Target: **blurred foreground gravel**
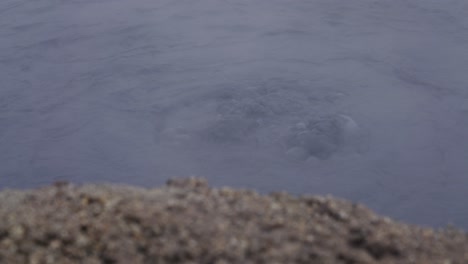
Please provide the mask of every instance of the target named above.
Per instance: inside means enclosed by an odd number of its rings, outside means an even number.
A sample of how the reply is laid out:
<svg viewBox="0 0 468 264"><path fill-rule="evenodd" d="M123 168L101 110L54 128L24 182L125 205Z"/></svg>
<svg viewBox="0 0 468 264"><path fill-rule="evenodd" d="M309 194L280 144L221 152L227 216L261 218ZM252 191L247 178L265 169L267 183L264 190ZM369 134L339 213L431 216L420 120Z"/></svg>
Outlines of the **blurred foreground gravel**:
<svg viewBox="0 0 468 264"><path fill-rule="evenodd" d="M4 190L0 194L0 263L232 263L439 263L443 264L468 263L468 235L453 228L438 231L398 223L375 214L361 205L329 197L303 196L297 197L282 193L261 195L251 191L226 188L210 188L203 179L171 179L164 188L148 189L125 186L101 185L76 186L64 183L29 191L18 191Z"/></svg>

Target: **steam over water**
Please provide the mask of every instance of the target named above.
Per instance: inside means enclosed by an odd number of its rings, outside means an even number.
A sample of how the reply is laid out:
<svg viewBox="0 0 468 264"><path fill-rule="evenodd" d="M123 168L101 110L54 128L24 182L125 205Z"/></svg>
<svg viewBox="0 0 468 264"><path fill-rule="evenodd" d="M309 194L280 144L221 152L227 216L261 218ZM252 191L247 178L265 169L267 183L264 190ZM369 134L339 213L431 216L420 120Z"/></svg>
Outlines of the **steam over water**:
<svg viewBox="0 0 468 264"><path fill-rule="evenodd" d="M173 176L204 176L214 185L251 188L264 192L282 190L294 193L331 194L363 203L380 213L417 224L443 226L449 222L468 229L468 9L466 0L395 0L389 1L367 0L97 0L1 0L0 5L0 188L34 187L58 180L77 182L112 182L154 186Z"/></svg>

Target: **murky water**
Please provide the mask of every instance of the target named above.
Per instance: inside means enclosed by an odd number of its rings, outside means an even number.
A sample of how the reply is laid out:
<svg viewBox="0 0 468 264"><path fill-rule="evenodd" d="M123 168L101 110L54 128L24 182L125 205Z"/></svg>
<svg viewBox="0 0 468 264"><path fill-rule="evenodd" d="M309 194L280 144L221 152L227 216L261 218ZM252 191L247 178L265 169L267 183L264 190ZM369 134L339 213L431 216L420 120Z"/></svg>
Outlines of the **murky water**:
<svg viewBox="0 0 468 264"><path fill-rule="evenodd" d="M27 188L61 180L77 182L114 182L154 186L173 176L205 176L212 184L252 188L263 192L281 190L297 193L331 194L362 202L379 212L413 223L440 226L449 222L468 229L468 44L468 2L461 0L437 1L433 0L391 1L361 0L342 1L336 0L199 0L73 0L2 0L0 5L0 188Z"/></svg>

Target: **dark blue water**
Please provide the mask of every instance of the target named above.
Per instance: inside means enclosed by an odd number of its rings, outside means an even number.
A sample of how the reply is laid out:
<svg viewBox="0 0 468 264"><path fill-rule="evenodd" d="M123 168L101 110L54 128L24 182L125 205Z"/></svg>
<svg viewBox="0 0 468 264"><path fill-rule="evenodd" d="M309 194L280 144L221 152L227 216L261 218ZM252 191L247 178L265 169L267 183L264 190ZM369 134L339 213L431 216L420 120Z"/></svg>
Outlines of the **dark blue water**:
<svg viewBox="0 0 468 264"><path fill-rule="evenodd" d="M198 1L180 0L2 0L0 4L0 188L30 188L61 180L76 182L114 182L150 186L157 185L174 176L204 176L214 185L254 188L263 192L283 190L295 193L331 194L364 203L378 212L402 220L424 225L443 226L449 222L464 228L468 228L468 46L468 1L398 0L388 1L366 0L296 0L202 0Z"/></svg>

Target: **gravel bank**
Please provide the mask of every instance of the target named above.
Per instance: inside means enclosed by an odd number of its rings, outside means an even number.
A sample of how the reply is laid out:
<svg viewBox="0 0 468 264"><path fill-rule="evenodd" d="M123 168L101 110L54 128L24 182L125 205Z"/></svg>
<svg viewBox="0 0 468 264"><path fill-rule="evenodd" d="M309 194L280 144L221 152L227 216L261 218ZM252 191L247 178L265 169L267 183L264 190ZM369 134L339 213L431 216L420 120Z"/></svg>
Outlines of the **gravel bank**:
<svg viewBox="0 0 468 264"><path fill-rule="evenodd" d="M219 189L211 188L201 179L170 180L164 188L147 189L125 186L94 185L76 186L65 183L29 191L15 191L7 190L0 192L0 263L212 263L441 263L445 264L468 263L468 234L450 228L438 231L402 224L377 215L360 205L329 197L304 196L298 197L282 193L261 195L252 191L223 188Z"/></svg>

